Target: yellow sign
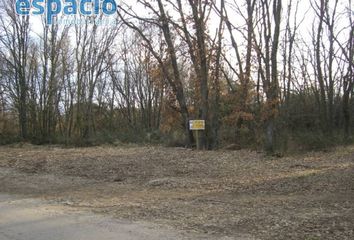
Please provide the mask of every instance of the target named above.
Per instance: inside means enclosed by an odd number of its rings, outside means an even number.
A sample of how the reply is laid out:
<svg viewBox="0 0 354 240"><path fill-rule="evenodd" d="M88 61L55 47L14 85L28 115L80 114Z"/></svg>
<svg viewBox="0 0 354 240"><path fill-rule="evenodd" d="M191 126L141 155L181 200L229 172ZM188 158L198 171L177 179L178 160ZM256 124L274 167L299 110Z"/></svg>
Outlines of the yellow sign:
<svg viewBox="0 0 354 240"><path fill-rule="evenodd" d="M189 129L192 130L205 130L205 120L190 120L189 123Z"/></svg>

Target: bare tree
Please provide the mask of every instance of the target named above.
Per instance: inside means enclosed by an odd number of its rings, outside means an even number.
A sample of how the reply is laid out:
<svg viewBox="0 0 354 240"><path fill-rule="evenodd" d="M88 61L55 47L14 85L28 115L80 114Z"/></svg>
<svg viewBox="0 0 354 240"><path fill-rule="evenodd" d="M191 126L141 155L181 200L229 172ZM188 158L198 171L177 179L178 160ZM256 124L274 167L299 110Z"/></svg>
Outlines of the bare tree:
<svg viewBox="0 0 354 240"><path fill-rule="evenodd" d="M169 22L165 13L164 8L161 2L162 1L158 1L159 5L158 6L159 10L155 10L148 2L142 1L145 6L149 7L156 15L156 19L145 19L138 17L135 13L129 12L121 7L120 10L129 16L143 22L152 24L162 30L165 42L166 42L168 55L168 62L164 61L161 56L154 47L151 40L137 24L131 21L127 21L123 15L118 11L119 16L126 25L137 32L141 37L145 43L145 47L147 47L154 57L158 62L167 81L174 93L178 102L183 123L182 124L188 138L188 144L193 143L193 137L192 133L189 129L188 121L189 119L189 113L183 86L178 67L175 47L172 40L172 36L170 30ZM171 65L173 75L169 70Z"/></svg>
<svg viewBox="0 0 354 240"><path fill-rule="evenodd" d="M27 118L28 111L27 107L28 99L28 84L27 71L29 55L28 55L30 42L29 35L29 16L20 16L15 13L15 6L12 1L2 0L1 5L2 5L0 19L0 28L3 35L0 39L2 47L0 48L2 57L5 61L6 66L9 70L7 77L8 87L15 104L15 106L18 111L19 117L20 135L23 140L28 140L28 123Z"/></svg>
<svg viewBox="0 0 354 240"><path fill-rule="evenodd" d="M255 44L259 65L259 71L263 84L263 88L267 99L264 120L265 118L265 126L266 132L265 143L265 147L268 152L272 152L276 151L276 124L279 108L279 90L278 67L278 53L280 34L281 17L282 7L282 1L278 0L262 0L260 6L260 16L261 28L259 32L260 35L258 41L255 39ZM270 6L271 2L273 6Z"/></svg>

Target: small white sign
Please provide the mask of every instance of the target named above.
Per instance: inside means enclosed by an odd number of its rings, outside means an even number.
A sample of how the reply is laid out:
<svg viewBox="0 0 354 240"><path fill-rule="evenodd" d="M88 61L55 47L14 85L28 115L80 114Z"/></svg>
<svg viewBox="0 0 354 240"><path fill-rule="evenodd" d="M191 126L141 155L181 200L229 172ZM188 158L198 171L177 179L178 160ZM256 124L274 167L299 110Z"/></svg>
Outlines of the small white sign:
<svg viewBox="0 0 354 240"><path fill-rule="evenodd" d="M205 130L205 120L190 120L189 123L189 129L192 130Z"/></svg>

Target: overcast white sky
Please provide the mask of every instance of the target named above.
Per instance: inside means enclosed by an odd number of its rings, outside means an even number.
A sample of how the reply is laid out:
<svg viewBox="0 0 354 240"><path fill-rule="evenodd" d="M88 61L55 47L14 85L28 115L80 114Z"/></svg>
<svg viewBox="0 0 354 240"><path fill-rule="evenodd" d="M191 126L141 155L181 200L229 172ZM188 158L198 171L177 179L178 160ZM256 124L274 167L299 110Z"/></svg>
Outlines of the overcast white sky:
<svg viewBox="0 0 354 240"><path fill-rule="evenodd" d="M312 31L312 26L315 18L314 11L311 7L310 1L314 2L318 2L318 0L300 0L297 18L298 23L303 20L300 29L299 27L299 32L305 40L310 40L310 36ZM148 14L147 10L139 3L135 0L115 0L120 5L125 5L131 6L133 10L139 14L139 16L143 16ZM40 16L32 16L32 29L36 36L41 34L43 30L43 26L42 21ZM242 26L244 23L243 19L239 16L236 13L232 8L228 8L228 14L231 21L235 26ZM339 0L338 11L339 13L342 12L351 5L352 9L354 9L353 3L349 0ZM349 25L348 17L344 15L338 15L338 21L337 30ZM218 26L219 22L217 15L212 15L209 24L209 28L212 34ZM283 13L284 19L283 24L285 24L288 2L291 0L283 0ZM242 5L244 1L240 0L226 0L227 2L232 3L236 2L238 4ZM178 17L176 13L173 13L174 10L168 9L168 3L166 8L170 15ZM334 0L330 0L328 4L333 5L335 1ZM296 4L297 0L293 0L293 10ZM219 0L215 0L217 1L216 6L220 5ZM227 40L227 34L225 30L225 37ZM348 37L343 35L343 39Z"/></svg>
<svg viewBox="0 0 354 240"><path fill-rule="evenodd" d="M311 27L313 22L314 17L314 13L311 7L309 0L300 0L299 3L298 17L297 18L299 22L303 17L305 17L301 27L302 31L311 31ZM147 11L141 4L137 3L137 0L116 0L117 4L123 5L122 4L131 6L133 10L141 15L139 16L144 16L144 14L147 14ZM230 7L228 10L230 19L235 26L243 24L242 20ZM42 20L37 16L32 16L33 25L32 27L35 32L41 32L42 25L38 23ZM345 8L349 7L350 1L348 0L340 0L339 2L338 11L340 12L344 10ZM218 25L218 21L219 21L216 17L212 16L209 22L210 26L210 29L216 28ZM284 18L287 11L287 7L289 0L283 0L283 12ZM343 21L341 25L345 25L348 24L345 18L342 17L339 22ZM229 0L230 3L236 2L241 5L243 1L237 0ZM168 10L170 15L174 15L172 10ZM335 1L331 0L328 2L333 5ZM293 5L295 5L297 0L293 0ZM311 0L314 2L318 2L318 0ZM216 0L218 5L219 0ZM354 9L354 6L351 7Z"/></svg>

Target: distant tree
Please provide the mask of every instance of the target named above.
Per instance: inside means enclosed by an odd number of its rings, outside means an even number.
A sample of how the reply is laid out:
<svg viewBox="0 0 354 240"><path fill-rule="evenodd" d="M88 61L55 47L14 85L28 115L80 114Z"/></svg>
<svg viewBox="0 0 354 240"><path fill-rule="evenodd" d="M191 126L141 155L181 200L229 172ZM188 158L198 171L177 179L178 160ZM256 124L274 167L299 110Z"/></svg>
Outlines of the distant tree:
<svg viewBox="0 0 354 240"><path fill-rule="evenodd" d="M28 127L28 69L29 59L30 37L29 16L18 16L15 11L15 6L11 0L2 0L1 4L0 25L0 32L2 33L0 39L0 53L5 63L3 74L5 73L7 91L9 91L15 107L18 111L19 116L20 136L23 140L29 140Z"/></svg>

